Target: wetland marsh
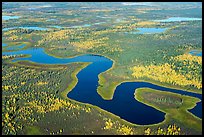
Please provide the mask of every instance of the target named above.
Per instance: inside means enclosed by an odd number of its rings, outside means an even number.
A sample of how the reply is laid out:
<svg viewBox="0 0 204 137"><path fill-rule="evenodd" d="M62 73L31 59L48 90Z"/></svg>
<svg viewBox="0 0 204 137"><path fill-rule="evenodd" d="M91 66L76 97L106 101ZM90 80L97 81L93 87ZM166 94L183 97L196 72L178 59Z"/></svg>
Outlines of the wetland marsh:
<svg viewBox="0 0 204 137"><path fill-rule="evenodd" d="M167 2L149 3L124 3L120 2L116 3L109 2L85 3L60 2L54 3L33 3L3 2L2 9L2 121L2 134L42 134L57 134L68 135L75 134L84 135L89 134L138 135L165 135L202 134L202 11L202 4L198 2L172 4ZM179 13L176 17L171 15L175 13Z"/></svg>

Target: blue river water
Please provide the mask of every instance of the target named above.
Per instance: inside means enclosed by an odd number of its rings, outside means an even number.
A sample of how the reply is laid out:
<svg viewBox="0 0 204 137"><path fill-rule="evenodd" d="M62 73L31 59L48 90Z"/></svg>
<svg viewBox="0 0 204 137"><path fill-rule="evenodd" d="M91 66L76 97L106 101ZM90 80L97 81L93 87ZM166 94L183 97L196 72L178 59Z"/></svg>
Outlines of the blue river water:
<svg viewBox="0 0 204 137"><path fill-rule="evenodd" d="M90 54L78 56L70 58L57 58L50 56L45 53L43 48L32 48L28 49L19 51L7 52L3 52L2 55L26 54L33 55L29 57L19 58L14 59L13 62L21 60L27 60L38 63L43 64L65 64L75 62L92 62L88 66L83 69L77 74L78 82L76 86L69 92L67 96L72 99L80 102L87 103L97 106L120 117L125 120L135 124L144 125L153 124L161 122L165 119L165 113L162 112L154 108L144 104L138 101L134 98L135 89L145 87L160 90L166 92L166 91L194 97L196 97L202 100L202 94L198 94L185 91L162 87L146 82L125 82L119 85L116 89L112 100L105 100L97 93L98 81L98 76L100 73L105 71L112 67L113 61L105 57L98 55L94 55ZM202 119L202 101L197 103L196 107L195 107L189 111L198 117Z"/></svg>

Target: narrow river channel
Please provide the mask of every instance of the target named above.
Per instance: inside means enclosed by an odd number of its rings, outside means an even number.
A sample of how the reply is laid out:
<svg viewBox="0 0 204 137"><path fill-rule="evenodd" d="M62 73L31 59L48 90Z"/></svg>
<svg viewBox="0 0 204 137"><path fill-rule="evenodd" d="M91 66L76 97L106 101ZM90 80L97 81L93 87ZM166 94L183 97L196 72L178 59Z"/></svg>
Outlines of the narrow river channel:
<svg viewBox="0 0 204 137"><path fill-rule="evenodd" d="M76 62L90 62L92 63L83 69L77 74L78 82L76 86L67 94L68 98L75 100L80 102L87 103L97 106L120 117L125 120L135 124L143 125L154 124L161 122L165 119L165 113L162 112L152 107L146 105L138 101L134 97L134 93L136 88L142 88L146 87L158 90L171 92L189 96L196 97L202 100L202 94L198 94L180 90L163 87L146 82L125 82L119 85L116 89L112 100L105 100L97 93L98 81L98 75L112 67L113 61L105 57L97 55L88 54L75 57L71 58L57 58L50 56L45 53L43 48L31 48L29 49L11 52L3 52L2 55L12 55L25 54L32 55L29 57L21 58L17 58L13 60L13 62L22 60L26 60L42 64L64 64ZM190 110L189 111L198 117L202 119L202 101L197 103L196 107Z"/></svg>

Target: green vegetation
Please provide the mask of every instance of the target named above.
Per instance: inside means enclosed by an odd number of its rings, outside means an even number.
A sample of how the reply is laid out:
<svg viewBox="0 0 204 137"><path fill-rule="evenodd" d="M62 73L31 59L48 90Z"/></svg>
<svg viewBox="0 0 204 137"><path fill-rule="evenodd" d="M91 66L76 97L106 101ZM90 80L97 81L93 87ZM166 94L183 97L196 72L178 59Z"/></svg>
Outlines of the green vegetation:
<svg viewBox="0 0 204 137"><path fill-rule="evenodd" d="M19 19L2 20L2 29L17 27L26 27L33 26L47 28L49 30L37 30L18 28L2 31L2 43L6 43L7 46L2 47L2 52L18 51L34 47L44 48L46 53L53 56L61 58L70 57L86 54L95 54L104 56L110 59L114 62L113 67L107 71L99 74L99 85L96 90L104 100L112 100L116 88L119 84L129 81L144 81L156 84L161 86L184 90L197 93L202 94L202 57L192 56L187 53L191 50L202 50L202 21L194 21L161 23L152 21L174 16L202 18L202 5L199 3L158 3L152 6L137 5L127 6L119 3L25 3L12 2L8 3L2 3L2 16L19 16ZM200 100L196 98L144 88L136 91L135 98L139 101L166 113L165 120L160 123L151 125L143 126L136 125L123 120L118 117L95 106L75 101L67 98L67 93L73 89L78 81L76 75L90 63L74 63L63 65L46 65L23 61L12 63L11 60L18 57L24 57L28 55L14 55L12 56L2 56L2 134L61 134L120 134L127 135L137 134L141 135L146 134L202 134L202 120L189 113L187 110L193 108ZM160 33L148 35L126 33L136 31L137 27L158 28L169 28L164 33ZM16 48L23 44L27 45L22 48ZM54 28L55 24L63 28ZM6 48L14 48L16 49L10 50Z"/></svg>
<svg viewBox="0 0 204 137"><path fill-rule="evenodd" d="M202 131L202 127L199 126L202 122L201 118L195 117L195 116L186 110L193 108L196 104L196 103L200 101L199 99L192 97L181 95L174 93L160 91L147 88L141 88L136 90L135 95L136 100L137 100L148 105L157 109L165 113L166 113L165 120L169 120L174 119L179 122L182 126L182 127L193 128L199 132Z"/></svg>
<svg viewBox="0 0 204 137"><path fill-rule="evenodd" d="M136 66L131 69L133 72L133 74L132 74L135 78L146 77L151 78L149 79L154 79L161 82L170 83L174 85L187 86L190 88L190 87L194 87L198 89L201 89L202 87L202 78L200 74L202 74L202 57L195 57L191 55L185 55L187 54L183 55L177 56L173 59L172 63L173 61L172 65L166 63L163 65L158 66L150 64L152 65L148 66Z"/></svg>
<svg viewBox="0 0 204 137"><path fill-rule="evenodd" d="M41 133L38 127L33 127L35 126L31 127L26 127L27 133L25 134L30 135L41 135Z"/></svg>
<svg viewBox="0 0 204 137"><path fill-rule="evenodd" d="M151 132L151 129L149 128L148 127L145 131L145 135L181 135L181 128L176 126L175 124L173 125L169 125L167 129L165 128L163 129L159 127L157 131L155 132Z"/></svg>

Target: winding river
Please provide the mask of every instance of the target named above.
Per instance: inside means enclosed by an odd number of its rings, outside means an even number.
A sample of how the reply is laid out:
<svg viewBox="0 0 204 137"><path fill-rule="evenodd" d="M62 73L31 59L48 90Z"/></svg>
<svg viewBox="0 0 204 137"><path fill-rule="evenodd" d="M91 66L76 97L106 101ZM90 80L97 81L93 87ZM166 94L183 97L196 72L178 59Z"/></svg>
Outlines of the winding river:
<svg viewBox="0 0 204 137"><path fill-rule="evenodd" d="M72 99L80 102L87 103L97 106L120 117L125 120L135 124L144 125L153 124L161 122L165 119L165 113L162 112L154 108L141 103L134 98L135 89L145 87L163 91L165 91L196 97L202 100L202 94L198 94L180 90L163 87L146 82L125 82L119 85L116 89L112 100L105 100L97 93L98 81L98 76L100 73L105 71L112 67L113 62L109 59L105 57L97 55L88 54L70 58L57 58L50 56L45 53L43 48L32 48L24 50L9 52L3 52L2 55L26 54L31 55L30 57L18 58L12 60L13 62L21 60L28 60L36 63L45 64L64 64L76 62L92 62L87 67L83 69L77 74L78 82L76 86L69 92L67 96ZM202 101L197 103L196 107L190 110L189 111L198 117L202 119Z"/></svg>

